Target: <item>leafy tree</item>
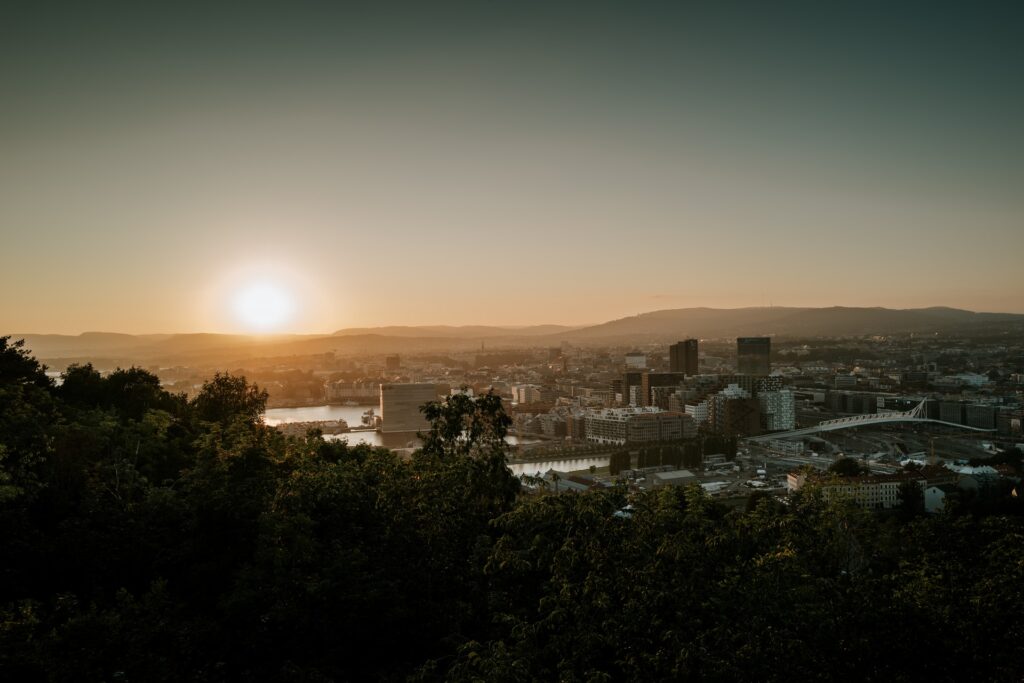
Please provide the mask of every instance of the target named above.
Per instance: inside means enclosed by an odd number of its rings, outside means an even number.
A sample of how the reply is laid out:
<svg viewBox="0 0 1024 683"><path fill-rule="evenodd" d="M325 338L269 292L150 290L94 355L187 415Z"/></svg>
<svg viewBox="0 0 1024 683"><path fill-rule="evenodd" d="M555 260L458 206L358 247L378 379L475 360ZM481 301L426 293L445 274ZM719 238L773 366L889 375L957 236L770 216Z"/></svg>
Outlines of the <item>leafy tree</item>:
<svg viewBox="0 0 1024 683"><path fill-rule="evenodd" d="M30 385L38 388L47 389L51 388L53 384L52 380L45 374L46 368L37 361L25 347L25 340L19 340L11 343L11 336L0 336L0 385Z"/></svg>
<svg viewBox="0 0 1024 683"><path fill-rule="evenodd" d="M77 364L70 365L62 374L62 381L57 390L57 394L66 404L81 406L99 406L106 403L104 380L101 374L95 370L91 362L83 365Z"/></svg>
<svg viewBox="0 0 1024 683"><path fill-rule="evenodd" d="M908 480L900 484L897 493L899 501L898 509L902 517L906 519L910 519L923 513L925 505L924 493L919 483L913 480Z"/></svg>
<svg viewBox="0 0 1024 683"><path fill-rule="evenodd" d="M190 407L197 418L202 421L227 424L238 418L253 423L257 422L265 410L268 394L254 384L250 385L244 377L230 375L226 373L216 373L213 379L205 382L199 393L190 401Z"/></svg>
<svg viewBox="0 0 1024 683"><path fill-rule="evenodd" d="M424 437L423 453L446 457L469 455L475 451L506 452L505 438L512 419L504 412L499 395L490 392L475 398L463 393L456 393L442 401L425 404L421 409L431 425Z"/></svg>
<svg viewBox="0 0 1024 683"><path fill-rule="evenodd" d="M829 472L841 477L850 477L857 476L865 472L857 460L850 458L840 458L830 465L828 469Z"/></svg>
<svg viewBox="0 0 1024 683"><path fill-rule="evenodd" d="M173 412L180 408L174 398L161 388L160 381L157 376L141 368L132 367L128 369L118 368L104 380L104 391L107 403L130 419L141 420L148 410L160 409Z"/></svg>
<svg viewBox="0 0 1024 683"><path fill-rule="evenodd" d="M45 375L45 367L38 363L24 347L24 339L11 343L8 335L0 338L0 461L0 480L7 498L20 496L24 494L35 495L45 484L40 477L40 468L50 452L49 429L60 419L52 395L52 381Z"/></svg>

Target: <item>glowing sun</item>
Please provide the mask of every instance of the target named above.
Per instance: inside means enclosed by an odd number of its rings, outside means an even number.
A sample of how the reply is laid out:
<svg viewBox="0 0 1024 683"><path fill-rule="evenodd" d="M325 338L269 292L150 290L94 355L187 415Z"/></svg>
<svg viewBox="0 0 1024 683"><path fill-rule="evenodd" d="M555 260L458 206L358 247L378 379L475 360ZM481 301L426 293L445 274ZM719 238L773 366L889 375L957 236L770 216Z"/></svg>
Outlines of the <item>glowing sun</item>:
<svg viewBox="0 0 1024 683"><path fill-rule="evenodd" d="M291 319L295 308L294 299L290 292L278 285L266 282L256 282L244 286L237 291L233 298L233 309L238 321L253 331L266 332L278 330Z"/></svg>

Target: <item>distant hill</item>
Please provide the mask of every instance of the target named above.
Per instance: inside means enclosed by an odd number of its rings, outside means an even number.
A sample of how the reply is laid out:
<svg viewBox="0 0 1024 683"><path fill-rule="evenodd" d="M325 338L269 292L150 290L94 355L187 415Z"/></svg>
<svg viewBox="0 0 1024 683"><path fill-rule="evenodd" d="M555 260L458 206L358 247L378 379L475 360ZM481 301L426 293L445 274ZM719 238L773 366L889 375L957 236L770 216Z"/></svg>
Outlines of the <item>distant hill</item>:
<svg viewBox="0 0 1024 683"><path fill-rule="evenodd" d="M463 338L473 338L480 339L494 337L539 336L568 332L578 328L550 324L533 326L515 327L481 326L393 326L370 328L346 328L334 332L332 336L358 336L371 334L383 336L408 337Z"/></svg>
<svg viewBox="0 0 1024 683"><path fill-rule="evenodd" d="M849 336L877 334L882 335L946 331L995 324L1024 323L1024 314L981 313L949 308L901 309L836 307L822 308L764 307L732 309L692 308L662 310L619 319L557 335L558 339L580 342L601 340L680 337L687 336L700 337L763 336Z"/></svg>
<svg viewBox="0 0 1024 683"><path fill-rule="evenodd" d="M125 352L133 352L144 346L152 345L172 337L174 335L134 335L115 333L88 332L78 335L36 334L12 334L14 339L25 339L27 344L38 357L82 356L110 354Z"/></svg>
<svg viewBox="0 0 1024 683"><path fill-rule="evenodd" d="M29 349L41 360L76 362L105 360L110 364L190 364L227 365L258 357L299 356L332 352L339 355L461 351L534 346L556 345L563 341L579 344L625 343L678 340L689 336L703 338L744 336L821 337L943 332L1001 333L1014 328L1024 333L1024 314L981 313L942 307L904 310L880 308L802 308L774 307L730 309L694 308L655 311L582 328L549 325L515 328L484 326L443 326L360 328L343 329L331 335L294 335L260 336L208 334L138 335L92 332L79 335L15 334L14 339L24 338Z"/></svg>
<svg viewBox="0 0 1024 683"><path fill-rule="evenodd" d="M377 334L327 335L293 335L272 337L216 334L146 335L90 335L57 335L13 334L13 339L25 339L27 348L39 359L60 366L73 362L93 362L103 367L137 365L203 365L227 367L255 358L302 356L332 352L339 355L432 352L480 349L480 338L386 336ZM524 346L523 337L487 337L488 345L499 346L509 344Z"/></svg>

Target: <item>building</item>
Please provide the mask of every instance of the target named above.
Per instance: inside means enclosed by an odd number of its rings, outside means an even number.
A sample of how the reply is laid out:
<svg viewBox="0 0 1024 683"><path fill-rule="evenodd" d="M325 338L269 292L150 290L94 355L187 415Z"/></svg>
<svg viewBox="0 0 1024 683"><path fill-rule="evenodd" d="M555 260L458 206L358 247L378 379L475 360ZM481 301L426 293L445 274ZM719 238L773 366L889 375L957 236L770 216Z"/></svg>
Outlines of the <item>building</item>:
<svg viewBox="0 0 1024 683"><path fill-rule="evenodd" d="M808 475L800 470L787 474L787 487L790 492L798 491L808 484L813 484L820 489L825 500L840 498L850 499L859 506L866 509L890 509L898 506L901 502L900 487L907 482L913 482L925 491L928 481L922 474L910 472L900 472L893 474L869 475L841 478L828 478L822 475Z"/></svg>
<svg viewBox="0 0 1024 683"><path fill-rule="evenodd" d="M858 377L853 374L836 374L834 377L834 386L838 389L851 389L856 388L858 381Z"/></svg>
<svg viewBox="0 0 1024 683"><path fill-rule="evenodd" d="M737 373L758 376L767 376L771 373L770 361L771 341L770 337L738 337L737 342Z"/></svg>
<svg viewBox="0 0 1024 683"><path fill-rule="evenodd" d="M708 422L710 418L710 400L687 402L684 408L685 413L693 419L697 425Z"/></svg>
<svg viewBox="0 0 1024 683"><path fill-rule="evenodd" d="M639 443L687 438L696 434L696 427L691 418L681 413L664 411L652 408L613 408L609 409L587 411L584 420L586 440L604 444L614 444Z"/></svg>
<svg viewBox="0 0 1024 683"><path fill-rule="evenodd" d="M947 505L947 501L953 498L957 495L958 491L957 487L949 484L930 485L924 490L925 502L925 510L929 513L937 513L942 511Z"/></svg>
<svg viewBox="0 0 1024 683"><path fill-rule="evenodd" d="M758 399L752 397L749 392L734 384L731 384L724 389L710 397L708 401L709 411L709 422L715 432L728 436L750 436L759 434L761 430L760 407Z"/></svg>
<svg viewBox="0 0 1024 683"><path fill-rule="evenodd" d="M329 401L349 401L371 405L379 399L379 382L351 383L343 381L338 381L326 384L326 396Z"/></svg>
<svg viewBox="0 0 1024 683"><path fill-rule="evenodd" d="M656 388L672 387L676 387L682 384L685 380L685 374L676 372L661 372L657 373L643 372L640 379L641 386L639 406L649 406L653 404L653 395L652 390Z"/></svg>
<svg viewBox="0 0 1024 683"><path fill-rule="evenodd" d="M514 402L520 405L546 403L553 403L557 397L557 391L551 387L547 387L534 384L523 384L519 385L513 385L510 390Z"/></svg>
<svg viewBox="0 0 1024 683"><path fill-rule="evenodd" d="M795 403L792 391L788 390L759 392L757 397L760 405L762 428L767 431L779 431L795 429Z"/></svg>
<svg viewBox="0 0 1024 683"><path fill-rule="evenodd" d="M385 433L392 432L415 432L429 428L428 422L420 409L423 405L437 400L437 390L435 384L418 383L414 384L380 384L380 401L381 431Z"/></svg>
<svg viewBox="0 0 1024 683"><path fill-rule="evenodd" d="M698 479L690 470L681 469L659 472L655 472L647 476L651 488L657 489L669 486L687 486L693 484L699 483Z"/></svg>
<svg viewBox="0 0 1024 683"><path fill-rule="evenodd" d="M829 391L824 398L825 407L832 412L843 414L875 414L878 410L879 396L870 393L846 391Z"/></svg>
<svg viewBox="0 0 1024 683"><path fill-rule="evenodd" d="M698 339L688 339L669 346L670 371L673 373L682 373L685 375L690 376L698 374Z"/></svg>
<svg viewBox="0 0 1024 683"><path fill-rule="evenodd" d="M997 409L995 405L977 403L979 404L966 404L965 411L966 423L968 426L982 429L995 430L997 425Z"/></svg>
<svg viewBox="0 0 1024 683"><path fill-rule="evenodd" d="M385 369L390 372L399 370L401 367L401 363L400 356L396 355L391 355L386 357L385 362Z"/></svg>
<svg viewBox="0 0 1024 683"><path fill-rule="evenodd" d="M939 404L939 420L946 422L960 424L964 422L963 418L964 414L963 404L959 401L941 401Z"/></svg>
<svg viewBox="0 0 1024 683"><path fill-rule="evenodd" d="M623 404L634 407L644 407L643 396L643 377L645 373L641 371L628 371L623 373L620 382L620 390Z"/></svg>
<svg viewBox="0 0 1024 683"><path fill-rule="evenodd" d="M628 369L645 369L647 366L647 357L643 352L637 351L633 351L625 354L625 367Z"/></svg>
<svg viewBox="0 0 1024 683"><path fill-rule="evenodd" d="M548 413L537 416L536 421L539 427L538 433L551 438L564 438L567 434L567 426L565 418L555 413Z"/></svg>

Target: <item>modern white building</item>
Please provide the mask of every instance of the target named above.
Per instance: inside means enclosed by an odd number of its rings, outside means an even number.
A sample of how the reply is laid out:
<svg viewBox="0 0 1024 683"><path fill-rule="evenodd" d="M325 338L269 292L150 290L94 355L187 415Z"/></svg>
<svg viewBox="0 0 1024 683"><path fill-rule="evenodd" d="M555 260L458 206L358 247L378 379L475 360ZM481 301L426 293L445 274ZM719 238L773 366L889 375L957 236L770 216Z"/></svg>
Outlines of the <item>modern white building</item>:
<svg viewBox="0 0 1024 683"><path fill-rule="evenodd" d="M685 406L685 413L691 417L698 425L707 422L710 417L710 408L708 400L705 400L693 403L687 403Z"/></svg>

